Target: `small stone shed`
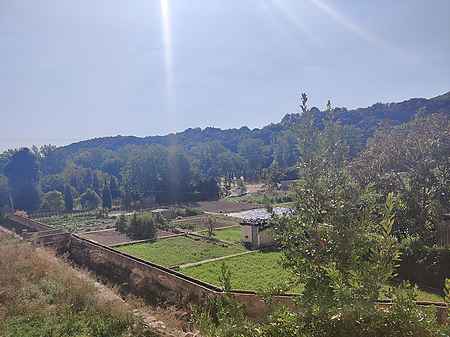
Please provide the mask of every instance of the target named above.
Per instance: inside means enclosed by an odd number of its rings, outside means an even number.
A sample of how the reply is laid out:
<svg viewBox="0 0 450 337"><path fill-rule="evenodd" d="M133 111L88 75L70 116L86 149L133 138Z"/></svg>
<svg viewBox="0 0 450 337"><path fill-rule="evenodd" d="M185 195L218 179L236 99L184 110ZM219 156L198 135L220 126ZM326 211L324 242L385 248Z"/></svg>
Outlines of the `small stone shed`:
<svg viewBox="0 0 450 337"><path fill-rule="evenodd" d="M249 211L249 215L243 217L240 223L241 227L241 241L250 249L254 250L272 247L276 245L273 235L273 228L270 221L274 214L279 216L288 215L293 211L289 208L277 207L271 213L264 209L261 209Z"/></svg>

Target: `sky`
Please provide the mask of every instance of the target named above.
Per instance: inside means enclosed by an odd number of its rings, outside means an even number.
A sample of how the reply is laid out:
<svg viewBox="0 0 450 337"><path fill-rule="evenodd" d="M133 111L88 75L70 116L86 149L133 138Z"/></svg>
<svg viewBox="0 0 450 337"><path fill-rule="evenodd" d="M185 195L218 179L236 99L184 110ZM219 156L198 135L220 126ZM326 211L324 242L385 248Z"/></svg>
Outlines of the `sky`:
<svg viewBox="0 0 450 337"><path fill-rule="evenodd" d="M141 0L0 0L0 150L22 146L49 144L62 145L95 137L121 135L149 136L181 131L190 127L260 127L280 120L285 114L298 111L298 96L303 91L308 93L312 105L323 107L329 98L334 106L363 107L379 102L393 102L415 97L431 97L450 91L450 1L444 0Z"/></svg>

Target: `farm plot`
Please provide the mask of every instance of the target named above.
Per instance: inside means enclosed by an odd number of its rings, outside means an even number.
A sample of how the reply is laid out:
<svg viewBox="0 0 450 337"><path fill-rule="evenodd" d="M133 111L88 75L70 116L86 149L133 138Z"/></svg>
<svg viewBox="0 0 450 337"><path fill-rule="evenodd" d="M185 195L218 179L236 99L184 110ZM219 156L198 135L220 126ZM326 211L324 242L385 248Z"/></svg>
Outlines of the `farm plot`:
<svg viewBox="0 0 450 337"><path fill-rule="evenodd" d="M117 250L153 263L168 267L172 267L190 263L200 262L200 261L236 254L246 251L243 247L236 245L225 245L218 243L211 242L206 240L182 236L183 237L176 237L163 239L155 242L151 242L132 244L115 248Z"/></svg>
<svg viewBox="0 0 450 337"><path fill-rule="evenodd" d="M219 240L226 241L230 243L239 244L241 241L241 230L240 226L236 226L234 227L219 229L214 230L213 235L214 238ZM198 234L205 235L207 235L207 230L203 230L198 232Z"/></svg>
<svg viewBox="0 0 450 337"><path fill-rule="evenodd" d="M280 265L279 261L281 256L280 252L257 252L249 254L233 257L218 261L214 261L195 266L188 267L181 269L182 273L189 276L220 287L219 277L222 263L225 263L231 271L231 284L233 289L238 290L260 291L278 285L288 282L292 275ZM297 292L301 289L293 289Z"/></svg>
<svg viewBox="0 0 450 337"><path fill-rule="evenodd" d="M109 246L121 244L125 244L134 241L123 233L118 232L114 229L107 229L105 230L95 231L80 233L78 234L83 238L97 242L101 244ZM172 232L168 232L160 230L158 230L157 234L158 238L161 238L169 236L174 235Z"/></svg>
<svg viewBox="0 0 450 337"><path fill-rule="evenodd" d="M59 228L64 229L70 232L81 232L99 230L113 228L115 224L116 218L114 217L99 218L95 213L82 213L78 214L69 214L59 215L48 217L35 219L55 228Z"/></svg>
<svg viewBox="0 0 450 337"><path fill-rule="evenodd" d="M191 204L188 206L200 209L205 212L218 213L226 213L237 212L257 208L262 206L250 203L242 202L234 202L222 199L214 201L203 201Z"/></svg>
<svg viewBox="0 0 450 337"><path fill-rule="evenodd" d="M176 228L176 227L192 231L200 231L208 228L210 220L214 228L219 228L233 226L238 226L240 219L235 218L223 215L213 215L203 214L196 216L188 217L170 222L167 228Z"/></svg>

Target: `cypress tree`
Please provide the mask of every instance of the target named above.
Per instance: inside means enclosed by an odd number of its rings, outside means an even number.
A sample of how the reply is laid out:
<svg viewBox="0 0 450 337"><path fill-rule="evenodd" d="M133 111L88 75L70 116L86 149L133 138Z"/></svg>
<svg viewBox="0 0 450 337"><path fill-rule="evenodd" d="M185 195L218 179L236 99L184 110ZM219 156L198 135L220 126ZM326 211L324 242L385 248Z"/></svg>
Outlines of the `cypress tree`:
<svg viewBox="0 0 450 337"><path fill-rule="evenodd" d="M66 184L64 188L64 198L65 210L69 212L72 212L74 207L74 202L73 197L72 190L71 186Z"/></svg>
<svg viewBox="0 0 450 337"><path fill-rule="evenodd" d="M109 185L105 182L102 194L102 205L104 209L111 209L112 207L112 198L111 191Z"/></svg>

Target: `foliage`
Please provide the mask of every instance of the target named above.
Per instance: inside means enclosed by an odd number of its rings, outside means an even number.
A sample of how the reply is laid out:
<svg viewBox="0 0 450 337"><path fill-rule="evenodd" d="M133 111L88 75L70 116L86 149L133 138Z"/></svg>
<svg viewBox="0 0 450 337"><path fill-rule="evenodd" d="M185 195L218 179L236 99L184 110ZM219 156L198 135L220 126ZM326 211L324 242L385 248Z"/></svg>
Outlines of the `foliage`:
<svg viewBox="0 0 450 337"><path fill-rule="evenodd" d="M105 182L102 193L102 207L105 209L111 209L112 207L112 195L111 190L109 185Z"/></svg>
<svg viewBox="0 0 450 337"><path fill-rule="evenodd" d="M62 211L65 209L65 205L63 193L62 193L58 191L51 191L44 194L42 200L42 204L41 208L45 210L52 211Z"/></svg>
<svg viewBox="0 0 450 337"><path fill-rule="evenodd" d="M420 115L408 123L394 128L380 128L368 146L351 164L352 175L356 178L360 185L372 184L380 194L385 195L392 190L400 197L401 206L397 213L396 232L399 237L404 237L410 235L417 235L427 244L432 245L436 243L436 226L441 220L441 215L450 209L450 119L446 115L433 114L425 116Z"/></svg>
<svg viewBox="0 0 450 337"><path fill-rule="evenodd" d="M222 289L226 292L230 292L232 289L232 282L231 284L232 275L231 271L227 265L223 260L220 268L219 281Z"/></svg>
<svg viewBox="0 0 450 337"><path fill-rule="evenodd" d="M215 224L215 220L212 216L208 216L207 220L207 224L208 228L207 227L208 233L208 237L212 238L215 234L214 232Z"/></svg>
<svg viewBox="0 0 450 337"><path fill-rule="evenodd" d="M73 188L72 186L66 184L64 188L64 202L65 210L69 212L73 211L74 207L74 202L73 193L74 195Z"/></svg>
<svg viewBox="0 0 450 337"><path fill-rule="evenodd" d="M115 225L116 231L123 233L126 233L127 231L128 225L127 220L125 215L121 214L117 219Z"/></svg>
<svg viewBox="0 0 450 337"><path fill-rule="evenodd" d="M152 213L145 213L138 216L135 212L129 222L126 231L127 235L134 239L141 240L141 239L156 240L157 238L157 232L158 224L163 221L157 216L152 215Z"/></svg>
<svg viewBox="0 0 450 337"><path fill-rule="evenodd" d="M10 194L7 177L0 175L0 210L11 207L10 206Z"/></svg>
<svg viewBox="0 0 450 337"><path fill-rule="evenodd" d="M110 178L109 185L111 192L112 199L116 199L121 197L122 194L119 187L116 177L113 176Z"/></svg>
<svg viewBox="0 0 450 337"><path fill-rule="evenodd" d="M23 148L12 155L4 168L5 175L8 179L9 186L13 200L14 208L29 211L36 211L40 206L40 192L38 184L39 180L39 165L35 156L29 149Z"/></svg>
<svg viewBox="0 0 450 337"><path fill-rule="evenodd" d="M242 306L231 298L227 296L226 296L209 299L204 306L195 308L193 316L194 322L201 332L204 337L244 337L257 336L257 330L253 331L258 326L247 319L246 320L245 312Z"/></svg>
<svg viewBox="0 0 450 337"><path fill-rule="evenodd" d="M83 208L86 209L90 210L95 209L99 207L101 203L101 200L97 193L94 190L88 189L85 193L81 194L80 198L80 202Z"/></svg>

